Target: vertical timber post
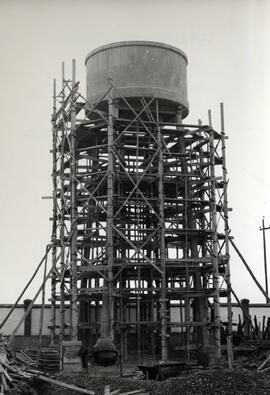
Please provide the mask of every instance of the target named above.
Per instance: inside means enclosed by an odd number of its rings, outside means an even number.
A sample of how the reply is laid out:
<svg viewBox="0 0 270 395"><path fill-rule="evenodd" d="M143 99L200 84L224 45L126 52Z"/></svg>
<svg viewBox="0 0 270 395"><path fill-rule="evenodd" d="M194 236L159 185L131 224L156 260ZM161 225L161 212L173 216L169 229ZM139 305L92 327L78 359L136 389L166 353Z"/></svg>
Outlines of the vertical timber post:
<svg viewBox="0 0 270 395"><path fill-rule="evenodd" d="M113 298L112 294L113 266L114 255L113 246L113 202L114 186L113 163L114 159L113 154L113 141L114 125L113 127L115 106L112 98L109 98L109 103L108 101L109 109L108 138L108 170L107 191L108 195L107 216L107 248L108 270L108 320L109 326L107 335L109 335L110 339L113 340Z"/></svg>
<svg viewBox="0 0 270 395"><path fill-rule="evenodd" d="M62 125L61 135L60 154L60 218L60 246L61 250L60 263L61 272L60 293L60 324L59 339L61 343L65 337L65 283L64 285L65 277L65 196L64 198L65 190L65 183L64 178L65 164L64 166L65 158L64 150L65 136L65 129ZM62 83L61 104L63 112L65 107L65 65L62 61Z"/></svg>
<svg viewBox="0 0 270 395"><path fill-rule="evenodd" d="M160 231L160 263L162 271L161 278L161 296L160 300L161 304L161 356L162 360L168 360L167 328L167 315L166 280L166 275L165 252L165 231L164 208L164 198L163 171L164 173L163 164L163 147L161 131L159 124L159 112L158 101L156 98L156 107L157 127L158 147L159 151L158 162L158 180L159 202L159 213L161 230Z"/></svg>
<svg viewBox="0 0 270 395"><path fill-rule="evenodd" d="M52 174L53 182L53 212L52 235L52 265L51 288L51 309L50 338L52 346L55 342L56 315L56 255L57 247L56 243L57 239L57 139L56 116L56 78L53 81L53 103L52 126L52 130L53 148L52 146L53 164Z"/></svg>
<svg viewBox="0 0 270 395"><path fill-rule="evenodd" d="M224 107L223 103L220 103L221 127L221 133L222 155L222 163L223 185L223 204L224 222L225 244L226 266L226 271L227 295L227 299L228 331L227 342L228 360L229 370L232 370L233 364L232 341L232 317L231 294L231 285L230 264L229 241L228 202L227 190L228 184L227 176L226 157L225 135L224 112Z"/></svg>
<svg viewBox="0 0 270 395"><path fill-rule="evenodd" d="M76 90L77 92L76 83L76 64L74 58L72 61L72 81L71 104L71 165L70 169L71 185L71 222L72 226L71 233L72 233L71 240L71 340L77 340L78 326L78 318L77 287L77 193L76 170L76 162L77 158L76 151Z"/></svg>
<svg viewBox="0 0 270 395"><path fill-rule="evenodd" d="M188 292L189 290L189 273L188 266L186 263L186 272L185 279L186 283L187 293L184 300L185 318L185 325L186 323L185 332L186 336L185 347L185 351L188 361L190 358L190 324L189 326L190 320L190 300ZM181 154L184 154L186 149L184 141L180 134L181 130L182 119L182 110L181 106L178 106L176 116L176 121L177 125L176 129L179 133L178 142L179 140L179 150ZM188 187L187 178L185 178L184 185L184 196L185 204L184 202L183 224L183 228L188 229L188 209L187 205L188 191ZM186 260L188 257L188 238L187 231L185 231L185 238L183 251L183 255ZM188 170L185 161L181 165L181 170L183 174L188 174Z"/></svg>
<svg viewBox="0 0 270 395"><path fill-rule="evenodd" d="M219 277L218 254L218 249L217 226L216 199L216 191L215 168L215 158L214 135L214 131L211 124L211 112L209 109L209 122L211 129L209 136L210 144L210 168L211 188L210 195L212 218L212 235L213 249L212 253L213 263L213 277L214 299L214 341L216 352L216 356L219 360L221 355L220 332L220 313L219 290Z"/></svg>
<svg viewBox="0 0 270 395"><path fill-rule="evenodd" d="M268 282L267 264L267 260L266 243L265 234L265 230L269 229L270 227L265 227L264 217L263 216L262 223L262 227L259 229L263 231L263 243L264 259L264 263L265 281L265 287L266 299L266 303L269 303L269 299Z"/></svg>

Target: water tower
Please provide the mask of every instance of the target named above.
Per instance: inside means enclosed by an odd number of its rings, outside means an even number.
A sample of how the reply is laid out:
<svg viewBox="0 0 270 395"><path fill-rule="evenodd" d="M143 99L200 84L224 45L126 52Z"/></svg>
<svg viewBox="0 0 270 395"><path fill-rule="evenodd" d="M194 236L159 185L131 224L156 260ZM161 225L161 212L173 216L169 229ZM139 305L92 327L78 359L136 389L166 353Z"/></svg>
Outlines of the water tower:
<svg viewBox="0 0 270 395"><path fill-rule="evenodd" d="M193 351L210 348L220 357L221 340L220 297L229 304L229 316L227 324L231 330L227 184L223 111L221 133L213 130L210 117L208 124L187 124L183 121L189 112L186 71L188 58L182 51L169 45L154 42L130 41L101 46L86 56L87 84L86 97L81 96L73 62L72 80L66 79L64 69L61 88L58 95L54 87L53 138L53 163L54 205L53 222L54 274L52 280L52 338L81 339L98 351L113 351L116 345L125 360L132 356L140 360L149 355L153 358L166 360L180 353L188 358Z"/></svg>

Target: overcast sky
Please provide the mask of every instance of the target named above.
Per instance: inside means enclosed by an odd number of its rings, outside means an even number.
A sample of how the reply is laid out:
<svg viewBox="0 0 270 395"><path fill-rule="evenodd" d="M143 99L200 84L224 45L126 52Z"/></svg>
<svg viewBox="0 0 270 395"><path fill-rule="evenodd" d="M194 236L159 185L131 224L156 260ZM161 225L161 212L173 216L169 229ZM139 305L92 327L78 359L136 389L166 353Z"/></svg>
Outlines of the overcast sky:
<svg viewBox="0 0 270 395"><path fill-rule="evenodd" d="M270 225L270 127L269 123L270 107L270 0L112 0L76 0L71 1L43 0L0 0L0 46L1 50L0 73L0 131L1 135L0 158L0 208L1 212L0 227L1 252L0 303L12 303L26 283L44 252L51 235L51 200L41 200L42 195L50 195L52 190L51 177L52 164L50 151L52 142L50 119L52 108L52 80L54 76L60 81L61 61L65 61L69 71L72 57L77 60L78 79L81 83L80 91L85 92L85 55L98 46L117 41L138 40L149 40L167 43L182 49L188 55L188 91L190 107L188 122L197 122L199 117L206 123L208 108L213 110L213 124L216 130L220 130L219 103L224 101L226 130L229 137L227 144L227 160L229 175L229 205L234 209L230 216L230 224L235 242L260 281L264 282L262 236L259 228L264 214L266 225ZM251 302L264 302L264 298L256 288L239 259L232 253L231 266L233 287L240 298L249 298ZM270 229L266 234L268 247L270 279ZM26 295L31 298L38 284Z"/></svg>

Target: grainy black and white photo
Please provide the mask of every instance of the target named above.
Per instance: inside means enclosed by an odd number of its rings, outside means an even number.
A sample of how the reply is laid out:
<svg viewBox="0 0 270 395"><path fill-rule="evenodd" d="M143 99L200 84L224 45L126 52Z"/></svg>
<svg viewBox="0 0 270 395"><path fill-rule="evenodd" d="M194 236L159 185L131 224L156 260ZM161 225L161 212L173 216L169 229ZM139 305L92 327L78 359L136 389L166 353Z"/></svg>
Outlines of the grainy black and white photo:
<svg viewBox="0 0 270 395"><path fill-rule="evenodd" d="M0 167L1 239L0 314L0 394L179 395L270 394L270 307L268 262L270 258L270 138L269 119L270 97L270 0L264 0L61 0L0 0L0 104L1 124Z"/></svg>

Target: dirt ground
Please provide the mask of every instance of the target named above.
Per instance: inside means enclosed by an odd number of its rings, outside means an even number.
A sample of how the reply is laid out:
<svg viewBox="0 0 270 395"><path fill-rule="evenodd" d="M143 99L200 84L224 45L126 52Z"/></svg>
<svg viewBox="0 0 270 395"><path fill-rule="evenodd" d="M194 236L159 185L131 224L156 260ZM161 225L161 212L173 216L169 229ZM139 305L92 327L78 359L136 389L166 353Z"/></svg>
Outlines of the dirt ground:
<svg viewBox="0 0 270 395"><path fill-rule="evenodd" d="M90 373L79 373L71 375L62 373L57 377L66 382L78 385L94 391L96 395L103 395L105 385L109 384L111 390L120 388L121 392L130 391L141 388L149 391L151 395L188 395L193 394L200 395L219 394L230 395L237 394L262 395L270 394L270 371L263 373L254 372L242 369L238 369L232 372L224 370L204 369L206 370L190 371L176 378L170 378L164 381L151 381L130 379L97 375L93 375ZM63 394L78 395L78 392L70 391L66 389L55 386L51 388L50 393L58 395Z"/></svg>

